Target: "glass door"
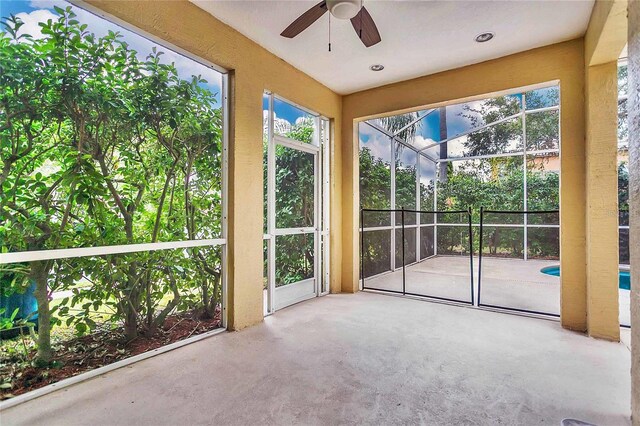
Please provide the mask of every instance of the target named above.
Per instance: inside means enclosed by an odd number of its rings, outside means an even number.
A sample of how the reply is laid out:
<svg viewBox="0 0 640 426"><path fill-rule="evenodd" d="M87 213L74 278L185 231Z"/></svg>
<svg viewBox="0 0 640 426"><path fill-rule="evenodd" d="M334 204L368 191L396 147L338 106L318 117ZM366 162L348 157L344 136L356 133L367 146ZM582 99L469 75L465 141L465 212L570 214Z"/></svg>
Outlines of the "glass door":
<svg viewBox="0 0 640 426"><path fill-rule="evenodd" d="M265 97L265 109L268 113L265 120L266 182L266 251L265 314L324 293L323 278L326 269L323 265L324 251L323 238L328 237L328 231L325 227L326 221L322 219L328 210L322 204L323 172L322 149L325 145L322 140L327 134L325 123L320 117L278 98L268 93Z"/></svg>

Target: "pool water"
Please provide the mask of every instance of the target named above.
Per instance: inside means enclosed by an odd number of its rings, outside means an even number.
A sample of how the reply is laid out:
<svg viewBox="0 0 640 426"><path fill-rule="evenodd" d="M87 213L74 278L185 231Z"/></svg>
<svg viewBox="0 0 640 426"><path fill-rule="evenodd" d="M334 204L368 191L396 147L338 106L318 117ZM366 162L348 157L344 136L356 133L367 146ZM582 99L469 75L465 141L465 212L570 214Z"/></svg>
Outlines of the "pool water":
<svg viewBox="0 0 640 426"><path fill-rule="evenodd" d="M630 290L630 271L626 270L619 270L619 289ZM551 266L547 267L541 269L541 272L548 275L556 276L560 276L560 266Z"/></svg>

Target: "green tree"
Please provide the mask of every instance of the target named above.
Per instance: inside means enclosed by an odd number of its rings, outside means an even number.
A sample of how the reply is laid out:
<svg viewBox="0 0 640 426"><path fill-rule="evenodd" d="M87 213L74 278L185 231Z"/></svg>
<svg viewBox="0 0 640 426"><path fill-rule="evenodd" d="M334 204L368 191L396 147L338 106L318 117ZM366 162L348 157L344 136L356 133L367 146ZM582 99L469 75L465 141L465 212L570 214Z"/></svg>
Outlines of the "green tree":
<svg viewBox="0 0 640 426"><path fill-rule="evenodd" d="M504 121L469 134L463 144L466 149L466 156L490 155L522 149L522 123L520 119L516 119ZM482 102L476 107L465 104L462 116L467 118L471 129L495 122L518 113L520 109L520 98L510 96L494 97Z"/></svg>
<svg viewBox="0 0 640 426"><path fill-rule="evenodd" d="M315 166L313 154L277 145L275 149L276 175L275 195L276 211L276 228L314 227L315 201ZM285 285L313 277L314 273L314 260L315 247L313 234L300 234L276 237L276 286ZM301 119L284 136L305 143L312 143L315 129L313 119Z"/></svg>
<svg viewBox="0 0 640 426"><path fill-rule="evenodd" d="M421 124L420 121L415 122L419 116L418 111L404 114L384 117L380 118L380 122L383 128L387 130L391 134L405 141L410 141L415 135ZM402 148L400 144L398 148Z"/></svg>
<svg viewBox="0 0 640 426"><path fill-rule="evenodd" d="M3 19L4 32L0 37L0 78L2 174L0 179L0 237L3 251L16 251L216 238L221 232L222 160L221 113L213 93L204 87L206 81L194 75L189 81L180 78L174 65L161 63L161 53L154 49L143 62L114 31L98 38L76 19L71 7L56 10L59 19L41 23L42 39L17 34L22 24L15 16ZM197 308L205 318L214 316L221 297L220 251L212 247L32 262L19 273L35 284L39 315L38 358L43 364L51 361L50 324L74 323L79 333L96 326L91 313L105 306L113 309L112 322L123 321L126 339L133 339L141 329L150 335L178 306ZM51 292L68 289L74 290L74 296L63 300L53 319L49 304ZM80 305L80 314L71 314L69 309Z"/></svg>
<svg viewBox="0 0 640 426"><path fill-rule="evenodd" d="M619 210L628 211L629 209L628 200L629 202L629 175L628 166L627 162L620 162L618 166L618 205Z"/></svg>

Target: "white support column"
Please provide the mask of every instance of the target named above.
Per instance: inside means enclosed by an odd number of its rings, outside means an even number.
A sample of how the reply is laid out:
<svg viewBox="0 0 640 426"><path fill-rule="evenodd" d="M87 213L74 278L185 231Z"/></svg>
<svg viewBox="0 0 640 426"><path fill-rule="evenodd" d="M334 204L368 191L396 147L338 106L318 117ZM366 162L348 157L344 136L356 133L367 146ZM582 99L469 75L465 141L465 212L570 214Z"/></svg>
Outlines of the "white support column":
<svg viewBox="0 0 640 426"><path fill-rule="evenodd" d="M331 273L330 262L331 257L330 242L330 210L331 206L330 199L330 148L331 132L329 120L323 118L321 122L323 133L321 153L322 157L322 177L323 175L322 190L323 194L322 199L322 207L323 209L322 218L323 262L322 260L323 270L323 285L322 292L326 293L330 292Z"/></svg>
<svg viewBox="0 0 640 426"><path fill-rule="evenodd" d="M275 263L276 255L275 218L275 186L276 182L275 173L275 145L273 141L274 133L274 96L271 92L269 95L268 120L268 126L267 169L268 173L267 178L268 179L267 186L268 195L267 208L267 232L270 236L268 243L268 258L267 262L268 280L268 292L267 308L269 313L273 313L275 309L275 303L274 299L276 282L276 267Z"/></svg>
<svg viewBox="0 0 640 426"><path fill-rule="evenodd" d="M314 284L316 297L322 293L322 271L321 264L322 260L321 249L322 227L321 214L322 216L322 205L321 196L323 195L321 191L322 183L322 163L321 159L322 145L320 138L320 117L314 117L314 127L313 144L319 147L319 150L314 157L314 216L313 220L314 234L314 272L315 282Z"/></svg>
<svg viewBox="0 0 640 426"><path fill-rule="evenodd" d="M420 171L421 155L416 152L416 205L415 209L419 211L421 206L420 191L420 183L421 175ZM420 262L420 222L421 220L420 213L416 213L416 225L417 225L415 238L416 244L416 262Z"/></svg>
<svg viewBox="0 0 640 426"><path fill-rule="evenodd" d="M440 162L436 160L435 165L436 169L434 175L434 182L433 205L433 211L437 211L437 188L439 180L440 172L439 173ZM437 240L437 236L438 228L437 224L438 222L438 218L437 214L433 214L433 222L434 226L433 227L434 231L433 235L434 251L434 257L438 255Z"/></svg>
<svg viewBox="0 0 640 426"><path fill-rule="evenodd" d="M526 120L526 94L523 92L521 110L522 117L521 121L522 125L523 161L523 210L528 212L528 207L527 194L528 190L527 181L527 143ZM527 251L528 243L528 215L524 213L523 222L524 226L523 241L523 247L524 261L528 260L528 249Z"/></svg>
<svg viewBox="0 0 640 426"><path fill-rule="evenodd" d="M392 137L390 137L391 167L390 173L391 179L390 194L391 208L393 211L396 207L395 192L395 187L396 183L395 178L396 160L395 156L396 152L395 145L395 139ZM395 262L396 246L396 216L395 212L391 214L391 237L390 252L391 270L395 272L396 266Z"/></svg>

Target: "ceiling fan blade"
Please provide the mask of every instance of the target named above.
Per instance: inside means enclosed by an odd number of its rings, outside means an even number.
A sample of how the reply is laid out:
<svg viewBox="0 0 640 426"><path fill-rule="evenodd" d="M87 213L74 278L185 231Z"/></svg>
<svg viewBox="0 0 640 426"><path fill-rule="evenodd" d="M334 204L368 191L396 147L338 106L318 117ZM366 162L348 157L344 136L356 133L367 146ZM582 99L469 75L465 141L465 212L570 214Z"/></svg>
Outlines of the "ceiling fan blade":
<svg viewBox="0 0 640 426"><path fill-rule="evenodd" d="M325 13L329 10L324 0L319 3L308 10L289 25L281 34L282 37L292 38L296 36L307 28L317 20Z"/></svg>
<svg viewBox="0 0 640 426"><path fill-rule="evenodd" d="M381 37L375 24L371 16L364 6L363 6L360 11L355 17L351 18L351 22L358 36L366 47L370 47L380 42L381 41Z"/></svg>

